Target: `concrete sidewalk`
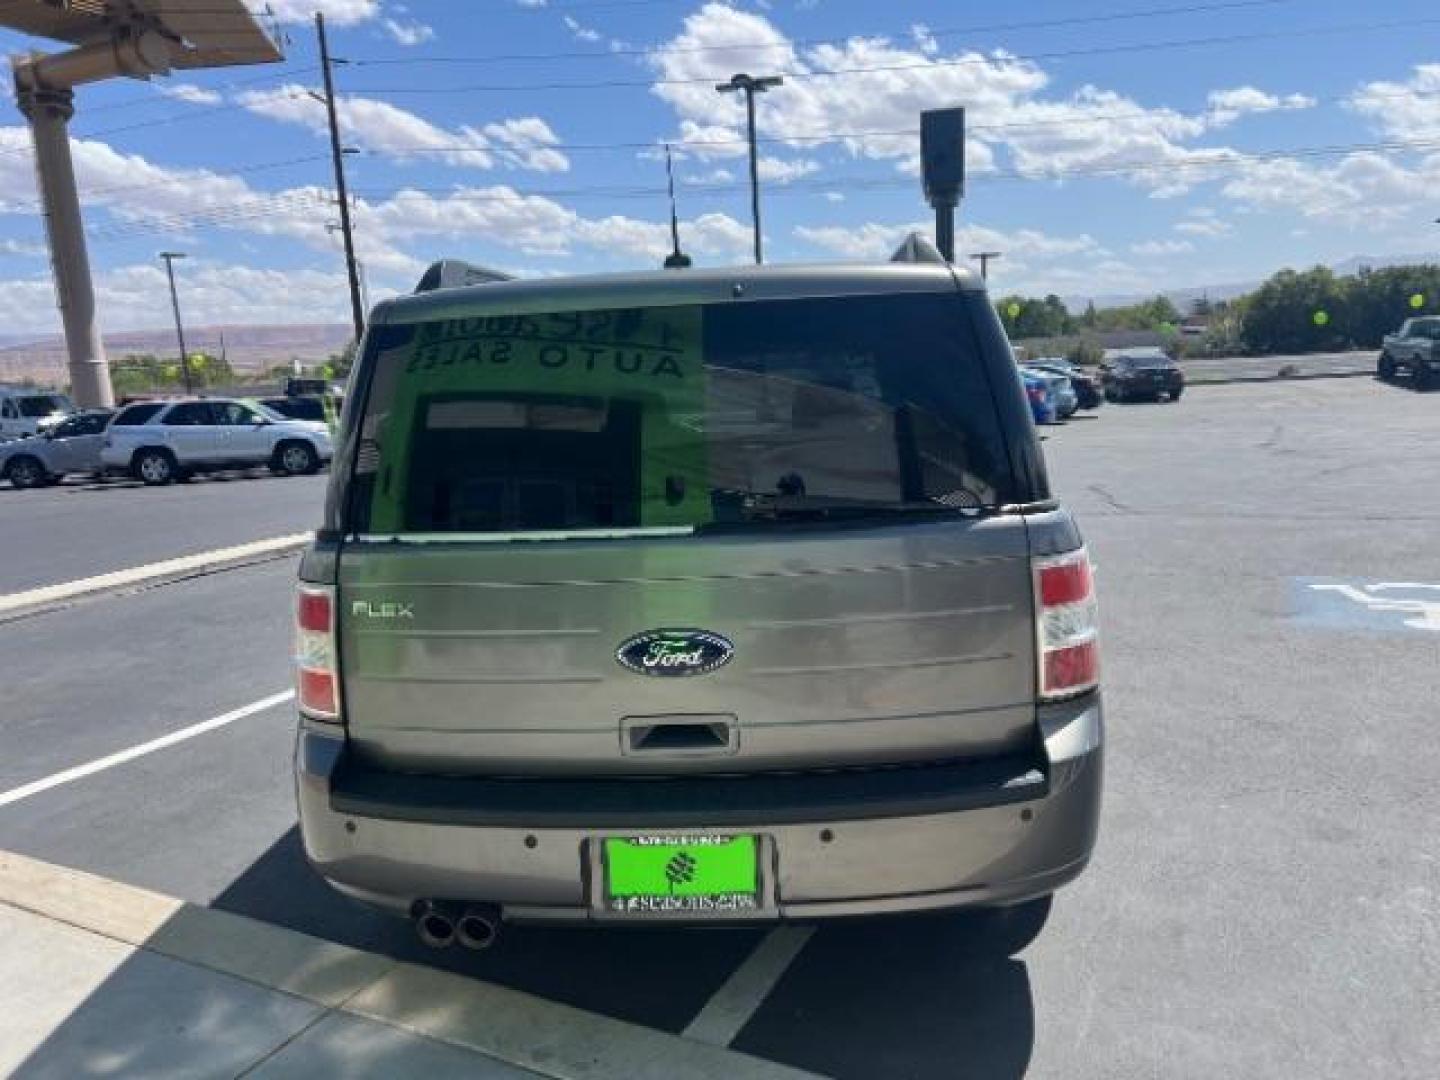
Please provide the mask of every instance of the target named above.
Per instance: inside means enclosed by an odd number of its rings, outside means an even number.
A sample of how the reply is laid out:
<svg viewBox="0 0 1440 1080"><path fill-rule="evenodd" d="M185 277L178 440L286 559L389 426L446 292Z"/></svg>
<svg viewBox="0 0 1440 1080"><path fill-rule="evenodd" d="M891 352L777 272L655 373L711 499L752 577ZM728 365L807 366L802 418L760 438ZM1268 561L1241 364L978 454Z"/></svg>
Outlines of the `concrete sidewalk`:
<svg viewBox="0 0 1440 1080"><path fill-rule="evenodd" d="M311 1077L384 1078L414 1075L505 1080L529 1077L736 1080L793 1080L808 1074L712 1046L535 998L518 991L362 952L240 917L0 851L0 1075L61 1080L93 1076L161 1078Z"/></svg>

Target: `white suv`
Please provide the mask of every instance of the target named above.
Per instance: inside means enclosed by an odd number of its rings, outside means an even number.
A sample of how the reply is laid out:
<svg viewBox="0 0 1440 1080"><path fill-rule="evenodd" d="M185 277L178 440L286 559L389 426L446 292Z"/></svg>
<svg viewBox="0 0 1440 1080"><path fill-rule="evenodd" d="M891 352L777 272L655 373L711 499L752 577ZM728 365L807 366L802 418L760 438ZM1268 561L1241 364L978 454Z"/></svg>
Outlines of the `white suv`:
<svg viewBox="0 0 1440 1080"><path fill-rule="evenodd" d="M27 437L42 433L52 427L74 411L74 405L66 395L56 392L0 387L0 442Z"/></svg>
<svg viewBox="0 0 1440 1080"><path fill-rule="evenodd" d="M102 463L108 470L127 471L150 486L186 479L193 472L243 468L266 465L279 475L313 474L332 457L332 438L326 424L288 419L257 403L230 399L189 399L170 402L141 402L126 407L116 417L107 431L101 454Z"/></svg>

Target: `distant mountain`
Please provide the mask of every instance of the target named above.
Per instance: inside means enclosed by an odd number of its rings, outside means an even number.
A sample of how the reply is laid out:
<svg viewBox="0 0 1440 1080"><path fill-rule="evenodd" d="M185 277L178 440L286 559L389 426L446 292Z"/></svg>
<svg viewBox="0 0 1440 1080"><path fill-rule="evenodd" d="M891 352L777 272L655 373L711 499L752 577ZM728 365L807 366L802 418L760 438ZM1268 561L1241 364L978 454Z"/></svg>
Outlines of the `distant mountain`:
<svg viewBox="0 0 1440 1080"><path fill-rule="evenodd" d="M1440 263L1440 253L1426 254L1369 256L1365 255L1354 256L1330 265L1330 269L1339 276L1353 276L1365 268L1376 270L1398 266L1429 265ZM1204 297L1213 301L1234 299L1258 289L1263 282L1253 282L1215 284L1162 290L1164 294L1183 312L1187 311L1194 300ZM1075 296L1062 298L1072 312L1083 311L1086 305L1093 300L1097 308L1128 306L1152 298L1156 293L1140 294L1114 294L1091 297ZM1295 265L1296 270L1310 269L1308 265Z"/></svg>
<svg viewBox="0 0 1440 1080"><path fill-rule="evenodd" d="M219 354L222 350L236 371L256 371L298 359L304 364L320 363L347 345L352 335L349 324L303 324L299 325L235 325L186 328L186 344L189 351ZM59 335L25 338L12 334L0 340L0 383L29 377L43 382L61 379L67 358L63 338ZM107 355L114 361L128 354L174 355L178 349L173 329L117 332L103 336Z"/></svg>

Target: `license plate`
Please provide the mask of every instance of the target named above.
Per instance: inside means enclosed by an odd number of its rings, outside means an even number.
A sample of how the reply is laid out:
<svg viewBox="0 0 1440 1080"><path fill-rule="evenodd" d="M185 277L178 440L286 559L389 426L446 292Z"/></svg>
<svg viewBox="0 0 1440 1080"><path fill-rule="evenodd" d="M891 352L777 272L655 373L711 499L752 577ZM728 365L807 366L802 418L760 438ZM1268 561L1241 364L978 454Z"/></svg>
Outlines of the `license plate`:
<svg viewBox="0 0 1440 1080"><path fill-rule="evenodd" d="M760 905L759 845L757 836L703 835L685 836L638 836L605 838L602 842L604 905L609 912L621 914L696 914L755 911Z"/></svg>

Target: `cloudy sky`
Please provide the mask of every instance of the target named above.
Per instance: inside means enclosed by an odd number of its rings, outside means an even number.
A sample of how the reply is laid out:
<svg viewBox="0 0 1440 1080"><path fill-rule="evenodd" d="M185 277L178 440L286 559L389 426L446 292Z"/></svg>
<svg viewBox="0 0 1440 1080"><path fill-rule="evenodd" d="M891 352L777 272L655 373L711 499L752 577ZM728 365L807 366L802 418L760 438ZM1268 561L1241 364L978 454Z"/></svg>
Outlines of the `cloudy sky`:
<svg viewBox="0 0 1440 1080"><path fill-rule="evenodd" d="M918 112L928 107L966 105L971 129L961 245L1005 252L992 271L995 289L1088 296L1258 279L1280 267L1440 247L1440 13L1431 0L1230 0L1033 1L1025 5L931 0L735 0L404 0L270 0L287 53L284 63L82 88L71 134L106 330L166 326L168 298L156 251L180 248L192 257L179 266L187 319L196 323L343 321L348 311L333 204L311 12L319 7L329 19L344 130L359 246L372 299L410 288L428 262L447 254L529 275L655 267L668 247L662 143L675 145L683 246L703 265L745 261L750 230L742 103L713 89L735 71L783 75L786 83L759 101L767 254L772 262L883 258L926 214L917 177ZM25 126L9 104L0 111L0 334L58 330ZM0 30L4 53L56 46Z"/></svg>

